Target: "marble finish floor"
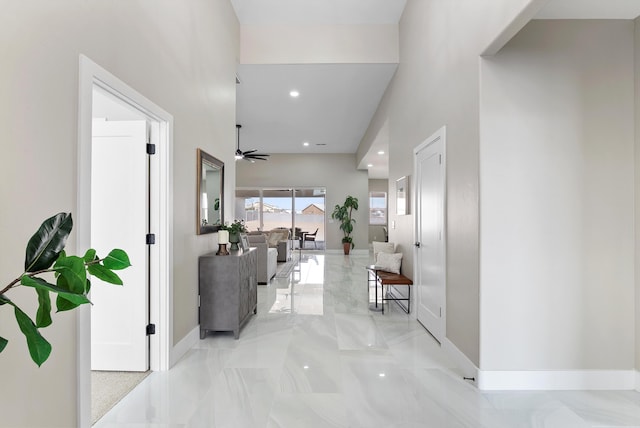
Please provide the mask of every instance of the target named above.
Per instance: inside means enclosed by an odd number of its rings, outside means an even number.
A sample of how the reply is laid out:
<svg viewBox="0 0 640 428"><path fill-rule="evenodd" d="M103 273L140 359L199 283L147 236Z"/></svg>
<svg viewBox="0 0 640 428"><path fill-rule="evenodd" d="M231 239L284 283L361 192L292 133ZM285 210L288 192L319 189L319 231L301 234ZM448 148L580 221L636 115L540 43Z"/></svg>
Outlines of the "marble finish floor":
<svg viewBox="0 0 640 428"><path fill-rule="evenodd" d="M152 373L98 422L94 427L291 428L412 428L416 427L451 428L526 428L640 427L640 393L629 391L491 392L483 393L464 381L434 339L413 319L392 303L384 314L369 311L364 266L370 263L369 256L353 254L349 256L306 251L290 278L277 278L268 286L259 286L258 313L242 330L238 341L229 333L210 334L193 348L170 371Z"/></svg>

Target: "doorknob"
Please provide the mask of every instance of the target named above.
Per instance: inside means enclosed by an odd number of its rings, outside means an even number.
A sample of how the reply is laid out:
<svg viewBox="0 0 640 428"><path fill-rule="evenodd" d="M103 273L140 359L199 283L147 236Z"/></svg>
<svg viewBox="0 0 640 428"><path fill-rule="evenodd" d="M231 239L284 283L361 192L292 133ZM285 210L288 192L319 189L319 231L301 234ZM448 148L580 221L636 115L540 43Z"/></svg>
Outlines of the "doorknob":
<svg viewBox="0 0 640 428"><path fill-rule="evenodd" d="M415 244L415 248L416 247L420 248L421 246L420 242L415 242L414 246Z"/></svg>

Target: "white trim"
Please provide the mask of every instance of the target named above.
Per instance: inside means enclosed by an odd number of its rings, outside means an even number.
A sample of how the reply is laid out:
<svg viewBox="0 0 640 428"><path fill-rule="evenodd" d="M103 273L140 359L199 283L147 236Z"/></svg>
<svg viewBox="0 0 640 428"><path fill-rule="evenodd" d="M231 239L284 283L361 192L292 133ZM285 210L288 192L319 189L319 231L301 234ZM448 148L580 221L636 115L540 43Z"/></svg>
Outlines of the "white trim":
<svg viewBox="0 0 640 428"><path fill-rule="evenodd" d="M511 391L520 390L629 390L640 390L640 372L636 370L543 370L517 371L495 371L479 370L467 356L462 353L450 340L445 339L442 344L442 348L462 372L462 376L469 378L475 378L475 384L479 389L484 391L501 390Z"/></svg>
<svg viewBox="0 0 640 428"><path fill-rule="evenodd" d="M487 371L479 370L478 387L482 390L633 390L636 385L636 372L632 370L560 370L556 371L552 370L510 371Z"/></svg>
<svg viewBox="0 0 640 428"><path fill-rule="evenodd" d="M455 344L445 337L441 344L442 348L445 352L462 372L464 377L475 379L470 382L477 386L477 382L479 374L479 370L475 365Z"/></svg>
<svg viewBox="0 0 640 428"><path fill-rule="evenodd" d="M198 325L193 329L179 342L173 347L171 354L171 366L173 366L192 348L198 343L199 339L199 332L200 326Z"/></svg>
<svg viewBox="0 0 640 428"><path fill-rule="evenodd" d="M77 248L86 249L90 247L91 213L91 142L92 102L93 86L97 85L143 113L154 125L157 155L153 161L157 164L158 182L155 198L158 202L157 210L158 215L151 220L157 227L157 243L153 249L151 257L156 260L157 271L152 272L150 301L151 305L151 322L156 324L156 335L151 337L151 369L155 371L168 370L170 366L171 348L173 341L173 250L172 201L173 117L168 113L85 56L80 54L79 65L78 147L78 186L76 222ZM91 359L90 308L81 307L78 312L77 321L77 409L78 427L91 427L91 385L90 381Z"/></svg>

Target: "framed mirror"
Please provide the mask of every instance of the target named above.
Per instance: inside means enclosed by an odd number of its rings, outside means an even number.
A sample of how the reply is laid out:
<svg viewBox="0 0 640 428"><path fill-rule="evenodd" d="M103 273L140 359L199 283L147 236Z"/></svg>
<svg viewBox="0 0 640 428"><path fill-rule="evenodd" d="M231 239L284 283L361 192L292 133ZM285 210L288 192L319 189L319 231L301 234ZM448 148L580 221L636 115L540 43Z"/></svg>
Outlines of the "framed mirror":
<svg viewBox="0 0 640 428"><path fill-rule="evenodd" d="M224 208L223 204L224 196L224 163L200 149L197 149L197 234L203 234L217 232L224 223Z"/></svg>

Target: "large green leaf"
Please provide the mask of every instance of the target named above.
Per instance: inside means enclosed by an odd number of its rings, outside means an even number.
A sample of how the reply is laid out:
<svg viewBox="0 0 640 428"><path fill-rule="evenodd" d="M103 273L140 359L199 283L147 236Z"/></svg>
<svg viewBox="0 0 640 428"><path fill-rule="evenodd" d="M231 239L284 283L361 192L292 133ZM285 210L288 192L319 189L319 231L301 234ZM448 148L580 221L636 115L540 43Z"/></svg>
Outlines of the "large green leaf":
<svg viewBox="0 0 640 428"><path fill-rule="evenodd" d="M113 249L103 261L103 266L111 270L121 270L131 266L129 258L126 252L120 249Z"/></svg>
<svg viewBox="0 0 640 428"><path fill-rule="evenodd" d="M36 317L36 326L39 328L43 328L48 326L52 324L51 314L51 302L50 298L49 291L39 288L35 288L38 295L38 299L39 305Z"/></svg>
<svg viewBox="0 0 640 428"><path fill-rule="evenodd" d="M66 280L65 284L71 292L81 294L84 292L86 283L86 270L84 260L77 256L64 257L61 255L56 262L53 268L58 273Z"/></svg>
<svg viewBox="0 0 640 428"><path fill-rule="evenodd" d="M8 343L8 340L2 337L0 337L0 353L2 352Z"/></svg>
<svg viewBox="0 0 640 428"><path fill-rule="evenodd" d="M87 263L88 263L95 260L96 258L96 250L94 249L91 249L87 250L83 258L86 264Z"/></svg>
<svg viewBox="0 0 640 428"><path fill-rule="evenodd" d="M56 299L56 307L58 312L62 312L74 309L81 305L69 301L69 300L64 299L61 295L58 295Z"/></svg>
<svg viewBox="0 0 640 428"><path fill-rule="evenodd" d="M120 277L109 269L101 265L97 264L88 266L89 273L97 278L109 283L118 285L122 285L123 283Z"/></svg>
<svg viewBox="0 0 640 428"><path fill-rule="evenodd" d="M20 308L13 304L14 308L15 317L20 329L25 336L32 360L40 367L48 358L52 349L51 344L41 335L33 322Z"/></svg>
<svg viewBox="0 0 640 428"><path fill-rule="evenodd" d="M74 293L55 285L49 283L39 278L30 277L25 274L21 279L21 284L27 286L56 293L64 299L77 305L90 303L89 299L82 293Z"/></svg>
<svg viewBox="0 0 640 428"><path fill-rule="evenodd" d="M65 246L68 237L72 229L73 225L72 218L70 213L59 213L43 222L39 229L31 238L27 244L25 262L25 272L33 272L49 268L58 257L59 254Z"/></svg>

